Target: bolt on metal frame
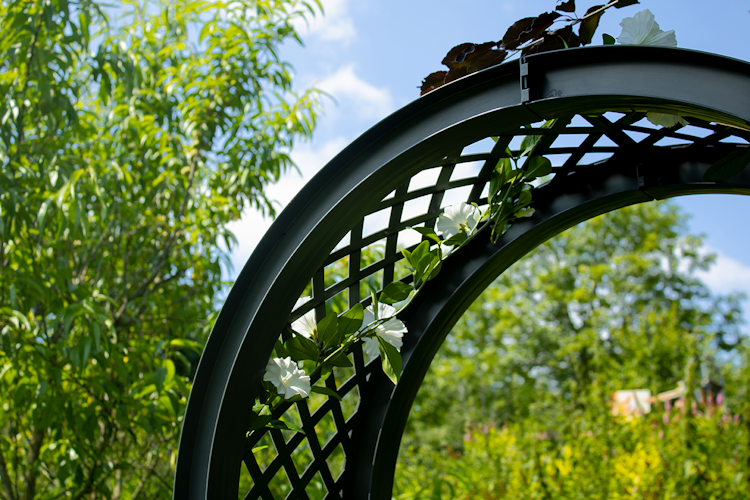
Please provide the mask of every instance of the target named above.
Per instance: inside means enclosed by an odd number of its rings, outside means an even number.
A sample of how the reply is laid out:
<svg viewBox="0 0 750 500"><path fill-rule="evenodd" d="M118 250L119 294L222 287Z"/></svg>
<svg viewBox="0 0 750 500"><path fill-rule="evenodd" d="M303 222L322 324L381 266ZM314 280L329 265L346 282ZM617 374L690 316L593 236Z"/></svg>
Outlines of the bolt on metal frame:
<svg viewBox="0 0 750 500"><path fill-rule="evenodd" d="M279 216L254 251L229 294L209 338L196 375L182 430L174 489L174 499L273 499L268 483L281 480L287 486L287 499L307 498L312 479L318 474L330 498L390 500L400 440L414 399L435 353L459 317L493 280L532 249L571 226L608 211L651 200L701 193L750 194L750 169L720 183L703 180L703 173L716 161L750 144L750 63L695 51L651 47L607 46L542 53L488 69L435 90L389 116L349 145L316 175ZM515 223L497 244L491 244L486 230L445 262L441 272L400 316L410 330L404 338L402 379L396 387L383 374L378 361L366 363L360 345L352 351L353 369L336 369L325 384L342 396L343 402L330 398L316 406L307 400L292 404L306 434L264 429L245 435L253 401L274 346L285 324L313 308L324 314L326 303L343 294L349 305L370 303L361 287L367 279L382 287L396 279L411 280L401 261L400 248L414 246L405 236L410 226L433 226L442 207L462 200L485 206L490 173L505 147L517 150L522 136L543 135L537 151L553 160L553 179L533 191L534 216ZM648 111L685 116L691 125L669 129L652 126L644 118ZM261 464L250 450L260 442L271 443L276 455ZM295 302L311 282L312 299L293 311ZM347 277L330 280L330 266L347 267ZM380 251L377 262L362 260L363 248ZM332 420L337 432L324 434L319 423ZM250 477L246 491L239 491L241 473ZM551 128L539 128L545 120L559 119Z"/></svg>

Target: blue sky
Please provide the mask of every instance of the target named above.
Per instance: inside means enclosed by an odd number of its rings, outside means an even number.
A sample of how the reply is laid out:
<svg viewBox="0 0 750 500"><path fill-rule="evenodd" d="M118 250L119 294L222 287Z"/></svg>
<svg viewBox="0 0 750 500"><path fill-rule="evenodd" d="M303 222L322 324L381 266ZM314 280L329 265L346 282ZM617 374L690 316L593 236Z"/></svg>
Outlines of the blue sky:
<svg viewBox="0 0 750 500"><path fill-rule="evenodd" d="M495 1L464 0L460 2L413 0L322 0L326 14L300 26L305 48L290 43L282 48L281 57L294 65L298 89L315 84L336 98L324 101L324 114L311 142L301 144L291 153L303 175L291 171L275 186L268 189L269 196L284 206L314 173L351 141L390 113L418 97L418 88L423 77L442 68L440 62L450 48L460 43L499 40L514 21L555 9L556 2L552 0ZM616 37L621 33L620 21L648 7L663 30L674 29L680 47L706 51L750 61L750 46L745 35L750 31L750 2L735 0L715 0L711 2L692 0L642 0L641 4L618 10L610 9L603 17L594 42L600 44L602 32ZM750 237L745 220L750 212L750 197L722 195L703 195L678 198L677 202L691 217L689 224L691 232L705 234L706 251L718 253L717 263L702 278L716 292L745 291L750 296ZM231 280L237 275L271 221L248 211L233 227L240 243L230 256L234 267ZM577 0L579 15L598 2ZM750 302L745 301L746 318L750 319Z"/></svg>

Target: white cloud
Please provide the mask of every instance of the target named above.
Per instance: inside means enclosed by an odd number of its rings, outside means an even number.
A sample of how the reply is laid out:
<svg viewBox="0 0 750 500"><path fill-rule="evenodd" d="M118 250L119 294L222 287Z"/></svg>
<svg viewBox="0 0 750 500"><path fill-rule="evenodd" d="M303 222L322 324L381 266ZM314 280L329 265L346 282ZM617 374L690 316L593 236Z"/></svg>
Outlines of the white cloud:
<svg viewBox="0 0 750 500"><path fill-rule="evenodd" d="M351 42L356 36L356 30L352 19L348 14L347 0L322 0L323 11L324 15L318 12L315 17L308 18L307 21L301 20L295 23L295 27L303 38L314 37L324 41L333 41L347 43Z"/></svg>
<svg viewBox="0 0 750 500"><path fill-rule="evenodd" d="M314 141L296 146L290 155L301 171L291 171L284 175L279 182L266 188L265 192L269 199L277 201L277 211L280 212L312 177L353 139L347 134L356 135L358 124L350 122L352 118L371 123L386 116L394 110L394 101L389 90L378 88L364 81L356 75L352 66L347 66L340 69L321 82L317 86L332 95L338 103L337 109L323 116L318 128L322 130L324 122L329 128L332 124L337 132L331 139L318 142ZM230 279L235 279L254 249L273 221L254 210L246 210L240 219L229 226L238 239L238 244L232 252L230 258L233 268L229 275ZM346 123L347 136L340 135L341 122Z"/></svg>
<svg viewBox="0 0 750 500"><path fill-rule="evenodd" d="M291 171L282 176L279 182L266 188L266 193L269 198L278 202L277 212L281 211L316 173L348 144L348 140L343 137L337 137L316 148L309 144L305 144L295 149L291 156L300 169L301 174L295 171ZM270 217L263 217L257 210L247 209L243 213L241 219L230 224L229 229L237 236L238 244L232 252L230 258L233 268L228 278L234 280L237 276L254 249L273 221Z"/></svg>
<svg viewBox="0 0 750 500"><path fill-rule="evenodd" d="M717 255L716 261L708 271L697 271L696 274L714 293L725 294L733 292L745 292L750 298L750 266L730 257L715 249L707 247L706 251Z"/></svg>
<svg viewBox="0 0 750 500"><path fill-rule="evenodd" d="M342 67L317 85L320 89L330 94L337 102L339 106L356 114L359 118L369 120L382 119L394 110L394 100L388 88L378 88L363 80L356 75L352 65Z"/></svg>
<svg viewBox="0 0 750 500"><path fill-rule="evenodd" d="M302 172L304 178L302 186L305 183L347 145L350 141L342 136L338 136L316 148L312 144L308 143L294 150L291 155L292 159L299 167ZM281 186L277 183L273 188L277 189ZM289 189L285 185L284 190Z"/></svg>

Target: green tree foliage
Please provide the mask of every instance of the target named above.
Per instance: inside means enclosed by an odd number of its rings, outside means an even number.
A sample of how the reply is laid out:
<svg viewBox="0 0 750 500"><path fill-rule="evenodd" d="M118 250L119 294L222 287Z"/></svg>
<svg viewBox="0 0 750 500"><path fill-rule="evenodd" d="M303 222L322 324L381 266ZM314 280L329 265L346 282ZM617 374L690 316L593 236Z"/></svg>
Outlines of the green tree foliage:
<svg viewBox="0 0 750 500"><path fill-rule="evenodd" d="M292 21L313 11L309 3L297 0L128 2L108 17L102 6L90 1L47 0L13 1L0 2L0 93L0 407L0 491L6 500L42 498L169 498L176 445L191 378L221 291L221 268L235 239L226 226L248 208L274 212L262 189L293 165L287 153L296 141L311 135L317 110L317 92L294 93L289 65L277 57L277 49L284 40L299 40Z"/></svg>
<svg viewBox="0 0 750 500"><path fill-rule="evenodd" d="M713 257L699 252L701 239L686 233L683 215L670 203L647 203L606 214L571 229L542 246L504 273L467 311L438 354L415 402L402 446L399 477L406 482L416 467L439 468L437 463L456 464L475 470L483 459L485 468L502 466L467 445L464 434L476 437L475 426L505 427L502 439L525 439L529 448L519 454L515 466L533 467L534 460L560 451L567 441L574 454L600 453L578 447L575 437L590 431L597 435L595 446L617 453L631 450L634 438L626 436L609 413L609 396L615 390L644 388L655 394L675 388L681 379L693 386L699 382L687 374L695 372L700 354L707 356L718 353L727 383L728 411L744 412L747 359L738 329L741 313L737 297L713 296L691 271L708 268ZM674 464L689 459L681 433L673 433L678 441L663 449L651 433L647 453L668 453L661 458ZM705 451L713 434L695 430L715 424L685 420L690 441L697 440L704 461L714 453ZM554 444L528 439L528 432L560 437ZM746 449L749 443L743 425L732 428ZM577 471L583 476L595 474L598 467L592 462ZM726 460L747 460L729 449L720 452ZM649 434L650 424L644 424L632 432ZM485 498L518 498L512 494ZM732 461L735 472L746 470Z"/></svg>
<svg viewBox="0 0 750 500"><path fill-rule="evenodd" d="M597 432L587 429L581 420L564 435L540 431L540 425L527 421L498 428L492 427L475 428L465 434L462 453L445 454L423 450L418 458L408 451L405 458L415 465L407 471L399 470L393 496L398 500L408 500L445 498L473 500L477 498L490 499L620 500L631 499L727 499L747 498L748 492L748 429L740 420L720 411L694 418L699 437L691 448L680 441L680 429L685 417L676 411L633 419L613 418L610 427Z"/></svg>

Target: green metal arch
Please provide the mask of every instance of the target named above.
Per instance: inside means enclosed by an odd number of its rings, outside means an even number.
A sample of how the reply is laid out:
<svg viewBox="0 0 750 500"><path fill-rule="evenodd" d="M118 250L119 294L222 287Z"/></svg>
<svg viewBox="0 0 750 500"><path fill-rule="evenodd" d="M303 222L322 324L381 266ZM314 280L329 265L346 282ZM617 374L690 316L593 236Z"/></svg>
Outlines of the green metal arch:
<svg viewBox="0 0 750 500"><path fill-rule="evenodd" d="M445 86L404 107L369 130L334 158L296 197L268 231L245 266L224 305L203 353L183 424L173 498L273 498L265 485L272 474L285 469L292 487L287 498L307 498L304 488L315 473L322 475L329 498L390 499L398 446L411 405L431 360L452 326L485 286L528 251L572 225L613 209L654 199L701 193L750 194L750 171L720 183L704 181L703 174L710 165L732 151L745 149L750 138L750 64L709 54L676 49L612 46L544 53L485 70ZM404 362L402 380L395 388L380 371L364 363L361 352L353 352L356 373L347 380L328 380L342 396L357 388L361 397L354 416L344 420L334 400L311 413L305 402L296 403L305 430L314 435L314 424L328 411L336 421L338 433L326 446L309 442L316 459L299 475L294 469L292 454L305 438L299 433L286 442L273 437L280 454L262 471L249 451L258 435L245 436L253 399L272 349L290 315L299 316L303 308L292 311L296 299L312 279L314 299L304 307L321 309L338 289L324 286L325 267L342 254L354 261L369 241L362 231L364 217L385 208L391 214L387 228L374 235L385 242L386 254L380 263L365 269L353 265L346 286L350 306L359 301L358 284L372 272L383 272L383 286L394 279L398 236L408 224L434 224L445 195L461 188L471 189L467 200L480 202L496 151L479 156L484 165L472 179L452 180L456 165L475 158L462 154L463 147L493 135L513 139L525 124L575 115L586 122L587 139L575 147L557 149L569 155L550 183L534 190L535 217L513 226L496 246L489 242L486 231L450 259L418 299L400 317L409 328L402 351ZM636 119L651 111L680 114L708 134L701 137L668 130L649 130L647 139L636 141L630 137ZM441 172L434 186L411 192L408 184L415 175L433 167ZM606 160L588 163L582 160L602 136L615 143ZM324 461L337 445L347 455L343 473L334 479ZM429 208L420 215L403 220L404 205L418 196L429 197ZM248 491L238 492L240 467L247 467L255 485ZM575 128L575 124L550 133L550 151L556 151L555 141ZM685 141L685 145L657 146L662 138ZM619 121L608 120L602 112L623 112ZM347 234L349 242L334 250Z"/></svg>

